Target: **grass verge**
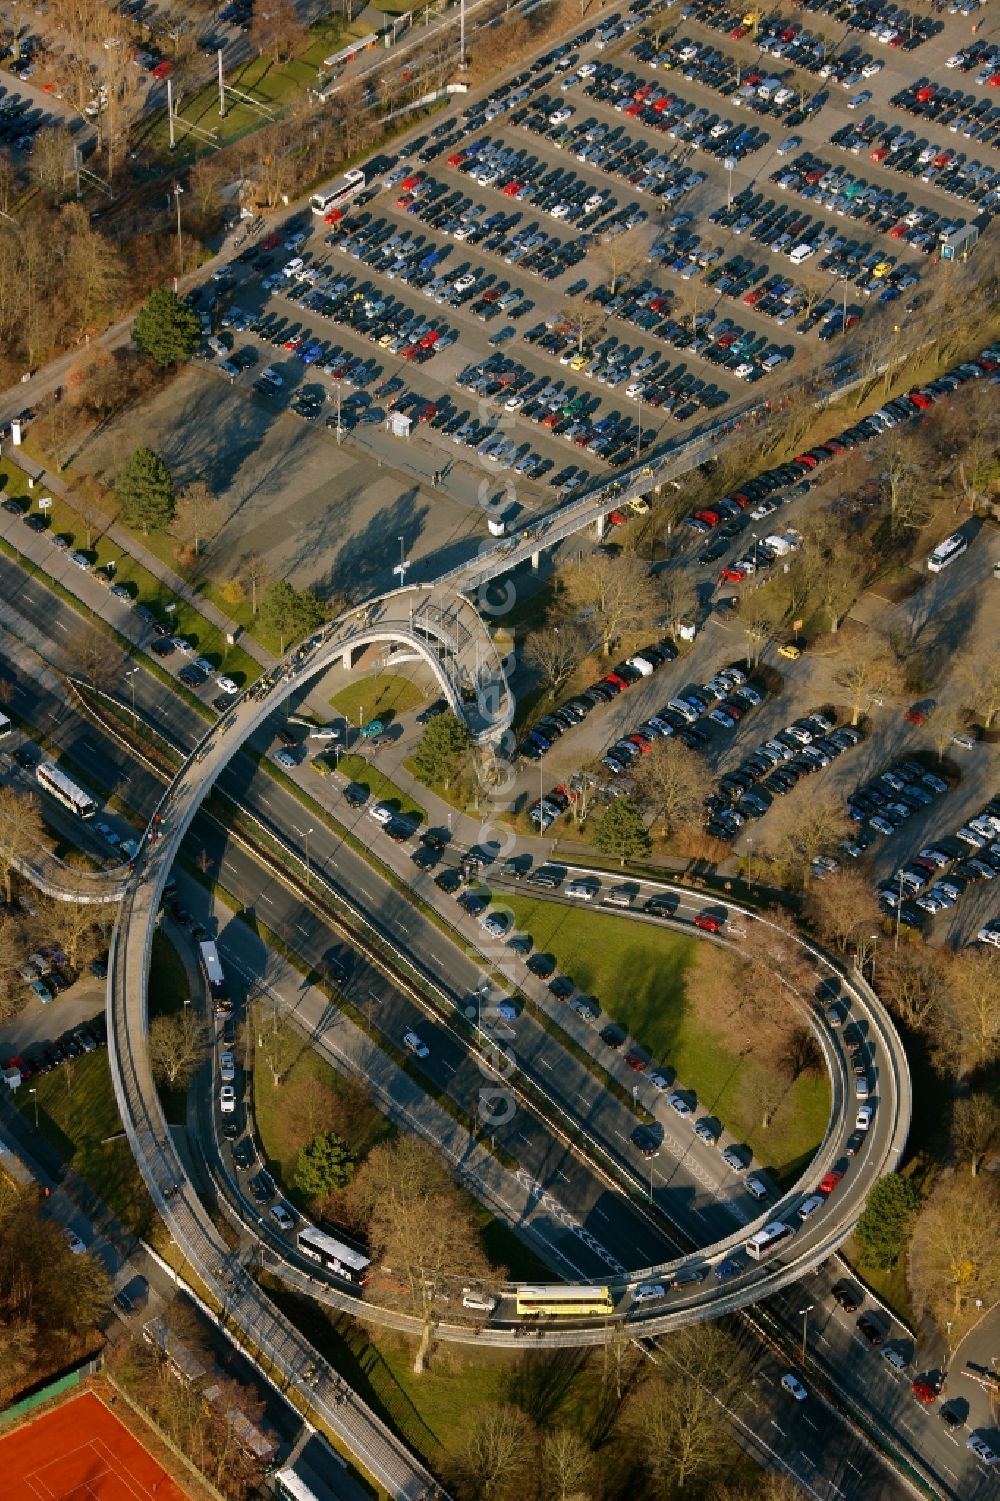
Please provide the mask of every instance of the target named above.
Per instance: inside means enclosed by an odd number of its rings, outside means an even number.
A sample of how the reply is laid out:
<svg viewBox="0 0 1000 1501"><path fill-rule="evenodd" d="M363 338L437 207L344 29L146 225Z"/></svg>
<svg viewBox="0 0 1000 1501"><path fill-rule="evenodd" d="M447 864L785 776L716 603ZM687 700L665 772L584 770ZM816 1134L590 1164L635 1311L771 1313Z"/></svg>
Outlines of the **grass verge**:
<svg viewBox="0 0 1000 1501"><path fill-rule="evenodd" d="M699 1022L695 999L689 995L686 976L697 940L669 930L649 928L622 918L506 894L502 900L513 910L517 927L531 935L535 948L550 953L557 964L584 992L594 996L608 1015L618 1021L661 1062L675 1069L680 1084L696 1091L701 1107L716 1114L732 1135L746 1142L780 1179L788 1179L800 1171L821 1140L830 1110L826 1078L803 1075L791 1085L769 1128L763 1129L756 1099L758 1078L770 1073L755 1060L740 1058Z"/></svg>
<svg viewBox="0 0 1000 1501"><path fill-rule="evenodd" d="M377 677L368 676L347 685L336 693L330 701L333 708L345 716L351 724L359 727L375 718L391 719L416 708L427 699L427 694L409 679L398 674L383 673Z"/></svg>
<svg viewBox="0 0 1000 1501"><path fill-rule="evenodd" d="M121 1222L136 1235L152 1238L160 1223L124 1136L111 1081L107 1051L99 1050L66 1063L49 1074L39 1077L35 1087L41 1133ZM18 1105L29 1117L33 1109L33 1097L21 1090Z"/></svg>

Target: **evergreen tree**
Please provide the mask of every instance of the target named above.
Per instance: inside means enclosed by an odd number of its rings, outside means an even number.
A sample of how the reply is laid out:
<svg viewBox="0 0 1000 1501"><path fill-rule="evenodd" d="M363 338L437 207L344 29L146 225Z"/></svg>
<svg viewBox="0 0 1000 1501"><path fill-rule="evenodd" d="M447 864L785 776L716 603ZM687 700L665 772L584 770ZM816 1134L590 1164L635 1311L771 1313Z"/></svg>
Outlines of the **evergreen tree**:
<svg viewBox="0 0 1000 1501"><path fill-rule="evenodd" d="M333 1191L346 1187L353 1174L355 1162L352 1152L346 1142L333 1131L318 1136L300 1150L294 1178L295 1187L311 1198L321 1198Z"/></svg>
<svg viewBox="0 0 1000 1501"><path fill-rule="evenodd" d="M191 358L198 346L202 335L200 320L192 308L174 292L166 288L155 288L136 315L133 326L134 342L159 365L165 367Z"/></svg>
<svg viewBox="0 0 1000 1501"><path fill-rule="evenodd" d="M886 1271L893 1266L906 1247L913 1220L920 1203L920 1195L912 1180L895 1173L884 1177L874 1184L869 1193L855 1232L866 1261L874 1268Z"/></svg>
<svg viewBox="0 0 1000 1501"><path fill-rule="evenodd" d="M468 727L451 712L436 715L427 724L413 754L413 766L419 778L429 784L441 783L445 788L460 772L468 752L470 740Z"/></svg>
<svg viewBox="0 0 1000 1501"><path fill-rule="evenodd" d="M618 797L611 802L601 817L594 830L594 844L599 851L617 858L623 867L625 862L650 853L651 841L641 814L633 801L626 797Z"/></svg>
<svg viewBox="0 0 1000 1501"><path fill-rule="evenodd" d="M119 501L121 519L128 526L141 529L144 535L164 529L169 525L174 513L175 500L173 479L164 461L149 448L141 447L134 451L125 467L115 479L114 488Z"/></svg>

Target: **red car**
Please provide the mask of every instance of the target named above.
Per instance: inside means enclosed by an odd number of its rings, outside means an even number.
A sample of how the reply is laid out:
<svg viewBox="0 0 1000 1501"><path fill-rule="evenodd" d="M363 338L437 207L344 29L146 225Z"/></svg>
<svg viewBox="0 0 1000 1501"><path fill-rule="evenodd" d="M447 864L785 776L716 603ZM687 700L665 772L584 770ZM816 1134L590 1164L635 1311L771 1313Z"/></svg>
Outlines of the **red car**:
<svg viewBox="0 0 1000 1501"><path fill-rule="evenodd" d="M515 198L521 189L522 184L516 180L512 180L504 185L502 191L504 195Z"/></svg>
<svg viewBox="0 0 1000 1501"><path fill-rule="evenodd" d="M721 583L726 581L733 582L743 582L746 576L745 572L740 567L728 565L721 570L718 580Z"/></svg>
<svg viewBox="0 0 1000 1501"><path fill-rule="evenodd" d="M695 518L711 528L717 527L720 519L719 513L708 509L703 509L695 513Z"/></svg>
<svg viewBox="0 0 1000 1501"><path fill-rule="evenodd" d="M303 344L305 339L301 336L293 336L284 342L283 347L285 351L295 353Z"/></svg>
<svg viewBox="0 0 1000 1501"><path fill-rule="evenodd" d="M820 1181L818 1188L819 1192L826 1196L832 1193L835 1188L844 1176L842 1172L836 1170L832 1170L825 1175Z"/></svg>
<svg viewBox="0 0 1000 1501"><path fill-rule="evenodd" d="M151 75L158 79L165 79L172 73L172 63L165 59L158 62L151 70Z"/></svg>
<svg viewBox="0 0 1000 1501"><path fill-rule="evenodd" d="M438 407L433 403L427 403L419 412L417 416L418 423L430 421L433 417L437 415Z"/></svg>
<svg viewBox="0 0 1000 1501"><path fill-rule="evenodd" d="M904 717L909 722L919 726L925 724L930 718L933 711L932 706L924 704L917 704L905 711Z"/></svg>
<svg viewBox="0 0 1000 1501"><path fill-rule="evenodd" d="M807 469L811 470L817 466L818 460L810 454L805 454L794 457L793 463L803 466Z"/></svg>
<svg viewBox="0 0 1000 1501"><path fill-rule="evenodd" d="M613 510L608 517L608 523L613 527L622 526L627 524L629 518L625 513L619 510Z"/></svg>
<svg viewBox="0 0 1000 1501"><path fill-rule="evenodd" d="M269 251L277 248L281 241L281 237L275 232L271 232L261 243L260 249L264 251Z"/></svg>
<svg viewBox="0 0 1000 1501"><path fill-rule="evenodd" d="M413 195L409 193L404 193L395 201L395 206L400 209L408 208L414 201Z"/></svg>
<svg viewBox="0 0 1000 1501"><path fill-rule="evenodd" d="M723 924L723 920L711 913L700 913L695 916L694 921L694 925L705 931L713 933L717 933L721 931Z"/></svg>
<svg viewBox="0 0 1000 1501"><path fill-rule="evenodd" d="M924 393L919 391L913 391L908 394L907 398L914 406L920 410L924 410L928 408L932 405L932 399Z"/></svg>
<svg viewBox="0 0 1000 1501"><path fill-rule="evenodd" d="M460 166L465 159L465 153L462 151L458 151L447 158L447 165L454 167Z"/></svg>
<svg viewBox="0 0 1000 1501"><path fill-rule="evenodd" d="M339 222L343 216L343 210L335 208L324 214L324 223L331 226Z"/></svg>
<svg viewBox="0 0 1000 1501"><path fill-rule="evenodd" d="M911 1389L915 1397L921 1402L927 1405L933 1404L938 1394L937 1387L925 1377L918 1377L911 1383Z"/></svg>

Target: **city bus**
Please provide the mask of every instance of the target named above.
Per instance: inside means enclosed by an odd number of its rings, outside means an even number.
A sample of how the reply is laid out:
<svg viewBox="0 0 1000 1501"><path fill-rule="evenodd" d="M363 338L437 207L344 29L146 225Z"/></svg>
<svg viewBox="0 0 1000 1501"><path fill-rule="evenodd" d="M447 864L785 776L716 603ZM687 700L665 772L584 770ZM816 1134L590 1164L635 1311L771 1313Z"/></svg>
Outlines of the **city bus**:
<svg viewBox="0 0 1000 1501"><path fill-rule="evenodd" d="M210 991L215 1013L219 1015L227 1015L232 1009L224 974L215 943L211 941L203 941L198 944L199 962L203 977Z"/></svg>
<svg viewBox="0 0 1000 1501"><path fill-rule="evenodd" d="M759 1260L795 1234L793 1227L782 1222L772 1222L756 1233L746 1242L744 1248L749 1257Z"/></svg>
<svg viewBox="0 0 1000 1501"><path fill-rule="evenodd" d="M609 1287L584 1285L540 1286L520 1285L516 1293L516 1311L519 1316L529 1317L546 1316L560 1316L567 1317L611 1314L614 1309L614 1302Z"/></svg>
<svg viewBox="0 0 1000 1501"><path fill-rule="evenodd" d="M957 558L966 552L968 547L968 538L959 532L949 537L935 548L928 558L927 563L928 570L932 572L938 572L948 566Z"/></svg>
<svg viewBox="0 0 1000 1501"><path fill-rule="evenodd" d="M97 802L52 763L43 761L38 764L35 772L37 783L77 816L87 819L94 816L98 810Z"/></svg>
<svg viewBox="0 0 1000 1501"><path fill-rule="evenodd" d="M357 1286L363 1286L369 1279L370 1261L364 1254L316 1228L308 1225L297 1233L297 1246L300 1251L335 1275L348 1281Z"/></svg>
<svg viewBox="0 0 1000 1501"><path fill-rule="evenodd" d="M328 186L313 194L310 200L310 205L313 213L321 217L335 209L344 207L364 188L366 180L364 171L358 167L349 170Z"/></svg>

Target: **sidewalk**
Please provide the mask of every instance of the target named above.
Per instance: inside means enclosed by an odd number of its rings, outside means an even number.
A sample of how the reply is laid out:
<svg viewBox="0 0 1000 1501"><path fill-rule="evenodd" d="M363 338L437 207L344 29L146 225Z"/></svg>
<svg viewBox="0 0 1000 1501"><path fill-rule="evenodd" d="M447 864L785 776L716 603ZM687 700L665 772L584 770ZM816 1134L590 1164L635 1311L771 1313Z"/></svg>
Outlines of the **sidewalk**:
<svg viewBox="0 0 1000 1501"><path fill-rule="evenodd" d="M278 659L204 596L200 594L142 544L140 540L113 521L103 529L102 535L114 542L121 551L134 559L220 631L224 634L235 634L241 648L266 669ZM15 450L11 459L40 485L76 509L81 509L71 489L59 479L20 450ZM24 539L20 540L19 549L25 552Z"/></svg>

